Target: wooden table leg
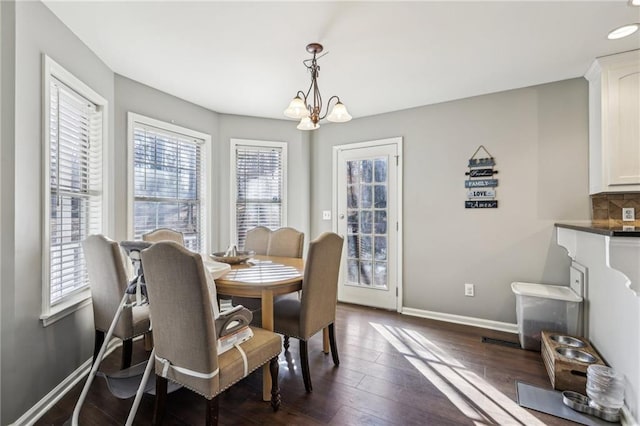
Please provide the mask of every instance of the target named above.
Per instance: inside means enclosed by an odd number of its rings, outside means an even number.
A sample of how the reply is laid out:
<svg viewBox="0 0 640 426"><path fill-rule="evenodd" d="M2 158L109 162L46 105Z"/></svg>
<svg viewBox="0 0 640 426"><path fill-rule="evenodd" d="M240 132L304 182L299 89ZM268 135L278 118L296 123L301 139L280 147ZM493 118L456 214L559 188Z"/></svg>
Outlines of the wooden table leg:
<svg viewBox="0 0 640 426"><path fill-rule="evenodd" d="M266 330L273 331L274 327L273 312L273 292L270 290L263 290L262 293L261 305L262 311L262 328ZM265 364L263 367L263 401L271 401L271 390L272 384L269 366L269 364Z"/></svg>
<svg viewBox="0 0 640 426"><path fill-rule="evenodd" d="M330 349L329 338L328 327L325 327L323 330L323 352L326 354L328 354Z"/></svg>

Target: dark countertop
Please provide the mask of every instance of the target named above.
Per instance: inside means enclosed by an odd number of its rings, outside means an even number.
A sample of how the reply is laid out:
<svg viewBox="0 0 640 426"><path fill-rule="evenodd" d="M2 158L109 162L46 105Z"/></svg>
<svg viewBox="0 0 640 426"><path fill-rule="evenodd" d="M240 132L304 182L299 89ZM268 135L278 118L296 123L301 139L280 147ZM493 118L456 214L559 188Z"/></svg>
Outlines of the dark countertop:
<svg viewBox="0 0 640 426"><path fill-rule="evenodd" d="M587 222L577 222L575 223L556 223L555 226L557 227L571 229L591 233L614 237L640 237L640 227L636 227L625 231L622 226L613 227L605 225L598 225Z"/></svg>

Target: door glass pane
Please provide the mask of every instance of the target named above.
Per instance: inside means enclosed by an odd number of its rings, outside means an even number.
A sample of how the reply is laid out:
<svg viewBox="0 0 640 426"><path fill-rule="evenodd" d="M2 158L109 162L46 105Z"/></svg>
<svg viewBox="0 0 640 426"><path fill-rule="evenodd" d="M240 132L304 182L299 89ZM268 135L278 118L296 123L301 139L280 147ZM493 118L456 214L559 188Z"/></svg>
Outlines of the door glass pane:
<svg viewBox="0 0 640 426"><path fill-rule="evenodd" d="M361 285L370 286L372 282L372 263L369 261L364 261L360 262L360 283Z"/></svg>
<svg viewBox="0 0 640 426"><path fill-rule="evenodd" d="M356 210L350 210L347 214L347 232L351 234L356 234L358 233L359 223L359 218L358 211Z"/></svg>
<svg viewBox="0 0 640 426"><path fill-rule="evenodd" d="M350 208L357 208L358 204L358 186L356 185L349 185L347 189L347 207Z"/></svg>
<svg viewBox="0 0 640 426"><path fill-rule="evenodd" d="M383 261L387 259L387 236L375 236L375 254L374 256L376 261L382 260Z"/></svg>
<svg viewBox="0 0 640 426"><path fill-rule="evenodd" d="M364 208L371 208L373 203L373 196L372 191L373 187L370 185L362 185L361 188L361 207Z"/></svg>
<svg viewBox="0 0 640 426"><path fill-rule="evenodd" d="M358 238L356 235L349 235L347 236L348 252L348 256L350 259L353 258L357 258L358 256L359 249Z"/></svg>
<svg viewBox="0 0 640 426"><path fill-rule="evenodd" d="M388 290L388 268L387 264L388 226L387 196L388 192L388 157L356 160L346 162L347 186L347 265L348 285Z"/></svg>
<svg viewBox="0 0 640 426"><path fill-rule="evenodd" d="M367 183L371 183L372 182L373 168L373 162L370 160L362 160L361 165L361 182Z"/></svg>
<svg viewBox="0 0 640 426"><path fill-rule="evenodd" d="M360 213L360 233L363 234L371 234L372 230L372 211L368 210L361 210Z"/></svg>
<svg viewBox="0 0 640 426"><path fill-rule="evenodd" d="M386 234L387 230L387 214L386 210L376 210L375 213L375 234L382 235Z"/></svg>
<svg viewBox="0 0 640 426"><path fill-rule="evenodd" d="M381 287L383 288L387 286L387 264L378 262L375 265L375 269L374 274L375 280L374 285L377 287Z"/></svg>
<svg viewBox="0 0 640 426"><path fill-rule="evenodd" d="M358 269L359 265L357 260L348 260L348 281L351 282L356 282L356 284L359 280L359 273Z"/></svg>
<svg viewBox="0 0 640 426"><path fill-rule="evenodd" d="M372 259L372 240L371 236L368 236L364 235L360 237L360 259L364 259L368 260Z"/></svg>
<svg viewBox="0 0 640 426"><path fill-rule="evenodd" d="M358 181L359 169L359 165L357 161L348 161L347 164L347 184L352 184L357 182Z"/></svg>
<svg viewBox="0 0 640 426"><path fill-rule="evenodd" d="M386 185L375 185L375 189L374 200L375 208L386 208L387 204L387 189Z"/></svg>
<svg viewBox="0 0 640 426"><path fill-rule="evenodd" d="M387 181L387 163L386 159L379 159L375 160L375 182L379 182L386 183Z"/></svg>

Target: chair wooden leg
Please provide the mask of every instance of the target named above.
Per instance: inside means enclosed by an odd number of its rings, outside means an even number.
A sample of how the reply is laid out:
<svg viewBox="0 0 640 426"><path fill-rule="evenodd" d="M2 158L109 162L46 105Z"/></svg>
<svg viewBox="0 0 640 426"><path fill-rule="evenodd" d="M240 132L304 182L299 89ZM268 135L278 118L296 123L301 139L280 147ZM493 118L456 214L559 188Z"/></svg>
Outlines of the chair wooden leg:
<svg viewBox="0 0 640 426"><path fill-rule="evenodd" d="M329 332L329 339L331 351L334 363L335 366L339 366L339 359L336 341L335 336L335 332L334 323L333 323L328 326Z"/></svg>
<svg viewBox="0 0 640 426"><path fill-rule="evenodd" d="M144 334L144 347L145 351L149 352L154 349L153 335L151 331L150 331Z"/></svg>
<svg viewBox="0 0 640 426"><path fill-rule="evenodd" d="M271 405L274 412L278 411L281 404L281 399L278 380L279 370L278 355L270 360L270 372L272 384L271 395Z"/></svg>
<svg viewBox="0 0 640 426"><path fill-rule="evenodd" d="M167 379L156 374L156 393L155 398L154 413L153 417L152 424L158 426L162 424L165 412L166 401L167 397Z"/></svg>
<svg viewBox="0 0 640 426"><path fill-rule="evenodd" d="M288 350L290 345L289 336L285 335L284 338L284 346L286 352Z"/></svg>
<svg viewBox="0 0 640 426"><path fill-rule="evenodd" d="M219 410L219 404L218 395L210 400L207 400L206 411L206 426L218 426Z"/></svg>
<svg viewBox="0 0 640 426"><path fill-rule="evenodd" d="M93 359L92 364L95 363L96 359L101 348L104 342L105 334L104 332L96 329L95 331L94 348Z"/></svg>
<svg viewBox="0 0 640 426"><path fill-rule="evenodd" d="M309 368L308 351L307 342L303 340L300 340L300 352L301 366L306 392L312 392L312 387Z"/></svg>
<svg viewBox="0 0 640 426"><path fill-rule="evenodd" d="M128 340L123 340L122 355L121 369L125 369L131 366L132 359L133 343L133 339L126 339Z"/></svg>

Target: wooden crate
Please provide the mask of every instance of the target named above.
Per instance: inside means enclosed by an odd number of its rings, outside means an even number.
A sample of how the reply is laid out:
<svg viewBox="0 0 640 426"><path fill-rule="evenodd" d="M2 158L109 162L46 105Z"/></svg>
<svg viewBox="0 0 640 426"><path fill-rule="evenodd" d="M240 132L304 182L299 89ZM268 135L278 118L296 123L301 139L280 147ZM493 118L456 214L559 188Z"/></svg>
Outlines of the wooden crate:
<svg viewBox="0 0 640 426"><path fill-rule="evenodd" d="M542 331L541 336L542 343L541 348L542 357L553 388L557 390L571 390L586 395L586 374L588 366L594 364L606 365L597 352L585 338L579 337L571 336L584 342L585 346L580 348L576 348L558 343L550 338L551 335L557 335L562 333L554 332ZM587 363L564 357L555 350L562 347L581 350L595 357L597 362L591 363Z"/></svg>

